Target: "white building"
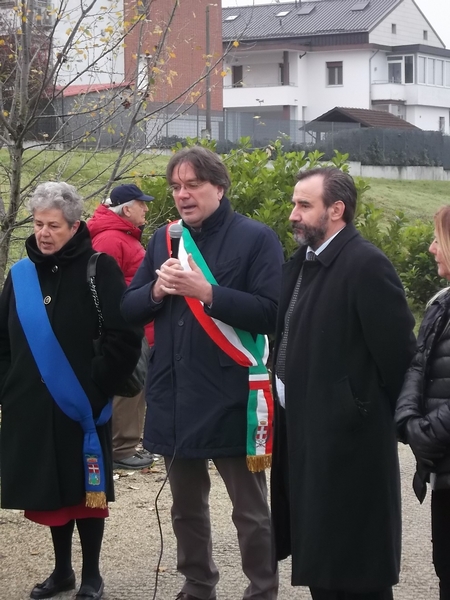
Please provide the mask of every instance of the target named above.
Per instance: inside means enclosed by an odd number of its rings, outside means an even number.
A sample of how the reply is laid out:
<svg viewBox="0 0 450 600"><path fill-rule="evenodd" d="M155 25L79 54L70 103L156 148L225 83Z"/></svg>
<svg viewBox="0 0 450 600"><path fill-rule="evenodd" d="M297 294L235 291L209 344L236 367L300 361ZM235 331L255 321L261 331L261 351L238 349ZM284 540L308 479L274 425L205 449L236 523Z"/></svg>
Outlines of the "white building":
<svg viewBox="0 0 450 600"><path fill-rule="evenodd" d="M87 86L120 84L124 79L123 22L123 0L107 0L103 3L83 0L60 0L52 4L57 6L61 19L58 23L53 39L53 50L55 56L61 53L65 56L57 75L57 83L62 86L82 85ZM85 10L85 15L81 18L81 10ZM70 40L73 31L76 34Z"/></svg>
<svg viewBox="0 0 450 600"><path fill-rule="evenodd" d="M224 80L224 108L228 111L257 113L267 119L287 119L309 121L337 106L384 110L400 116L421 129L450 133L450 52L413 0L317 0L305 2L284 3L223 9L223 40L225 46L236 39L239 43L224 60L228 73Z"/></svg>

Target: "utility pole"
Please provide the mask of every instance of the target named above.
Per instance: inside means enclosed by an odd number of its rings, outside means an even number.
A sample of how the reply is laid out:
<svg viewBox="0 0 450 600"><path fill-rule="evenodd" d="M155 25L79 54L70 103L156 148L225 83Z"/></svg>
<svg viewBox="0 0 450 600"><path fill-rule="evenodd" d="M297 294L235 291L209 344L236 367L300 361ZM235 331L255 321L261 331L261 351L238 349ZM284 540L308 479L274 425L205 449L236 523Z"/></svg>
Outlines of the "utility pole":
<svg viewBox="0 0 450 600"><path fill-rule="evenodd" d="M210 74L211 68L210 45L210 5L207 3L205 17L206 15L206 48L207 70L205 81L206 89L206 127L205 136L207 139L211 139L212 132L211 121L211 93Z"/></svg>

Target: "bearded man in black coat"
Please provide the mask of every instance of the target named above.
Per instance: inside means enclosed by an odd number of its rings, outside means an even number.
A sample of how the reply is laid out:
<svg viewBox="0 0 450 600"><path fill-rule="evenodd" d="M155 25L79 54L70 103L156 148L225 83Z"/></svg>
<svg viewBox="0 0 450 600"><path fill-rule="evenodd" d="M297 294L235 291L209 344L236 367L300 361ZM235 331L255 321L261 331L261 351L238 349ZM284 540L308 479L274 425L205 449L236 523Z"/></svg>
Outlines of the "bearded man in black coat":
<svg viewBox="0 0 450 600"><path fill-rule="evenodd" d="M272 505L277 560L292 554L292 586L309 586L313 600L392 600L392 586L399 581L401 530L400 486L397 446L393 417L397 397L414 349L413 318L408 308L401 283L392 265L383 253L359 235L353 224L357 194L352 177L336 168L321 168L299 173L294 192L291 220L295 239L301 247L284 266L275 347L276 427L272 482Z"/></svg>

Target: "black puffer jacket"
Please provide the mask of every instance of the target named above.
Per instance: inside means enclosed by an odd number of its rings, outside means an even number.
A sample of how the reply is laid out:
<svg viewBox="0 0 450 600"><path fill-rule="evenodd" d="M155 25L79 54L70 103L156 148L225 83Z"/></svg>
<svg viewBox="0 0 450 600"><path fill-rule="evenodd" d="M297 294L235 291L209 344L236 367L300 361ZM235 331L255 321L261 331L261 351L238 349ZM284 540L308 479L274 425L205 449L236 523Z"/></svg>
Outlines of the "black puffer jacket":
<svg viewBox="0 0 450 600"><path fill-rule="evenodd" d="M409 439L410 434L406 426L410 418L419 418L421 433L428 439L430 448L434 446L440 449L444 444L447 448L442 458L434 462L434 466L424 464L418 456L417 472L415 477L414 488L421 502L425 495L425 484L429 479L429 472L436 473L435 488L450 488L450 288L443 291L431 304L427 310L420 328L418 339L418 348L406 376L397 405L395 418L400 441L408 443L414 448L414 439Z"/></svg>

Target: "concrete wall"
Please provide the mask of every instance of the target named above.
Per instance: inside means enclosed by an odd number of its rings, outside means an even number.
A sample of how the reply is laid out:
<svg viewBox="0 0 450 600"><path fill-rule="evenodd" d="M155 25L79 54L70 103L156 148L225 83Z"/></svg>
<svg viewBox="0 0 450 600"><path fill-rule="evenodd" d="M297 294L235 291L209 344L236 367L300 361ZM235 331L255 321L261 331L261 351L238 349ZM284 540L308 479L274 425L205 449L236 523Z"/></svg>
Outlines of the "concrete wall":
<svg viewBox="0 0 450 600"><path fill-rule="evenodd" d="M425 131L439 131L439 117L444 117L445 126L444 133L449 133L449 108L440 108L428 106L407 106L407 120Z"/></svg>
<svg viewBox="0 0 450 600"><path fill-rule="evenodd" d="M306 109L304 119L312 120L336 106L347 107L370 108L369 77L369 59L373 52L360 50L341 51L319 52L310 53L299 62L301 63L307 59L308 63L308 75L307 82L309 102ZM339 86L327 86L327 71L326 62L343 61L343 84Z"/></svg>
<svg viewBox="0 0 450 600"><path fill-rule="evenodd" d="M444 46L440 40L418 8L411 0L404 0L401 4L388 15L370 34L369 39L370 43L383 44L381 45L395 46L420 43L443 48ZM428 33L428 41L424 40L423 33L425 29ZM392 34L392 24L396 24L396 34Z"/></svg>
<svg viewBox="0 0 450 600"><path fill-rule="evenodd" d="M450 181L450 172L445 170L441 167L408 166L402 167L398 166L377 166L363 165L359 162L349 162L350 173L353 177L357 176L371 178L378 178L400 180L429 180Z"/></svg>

